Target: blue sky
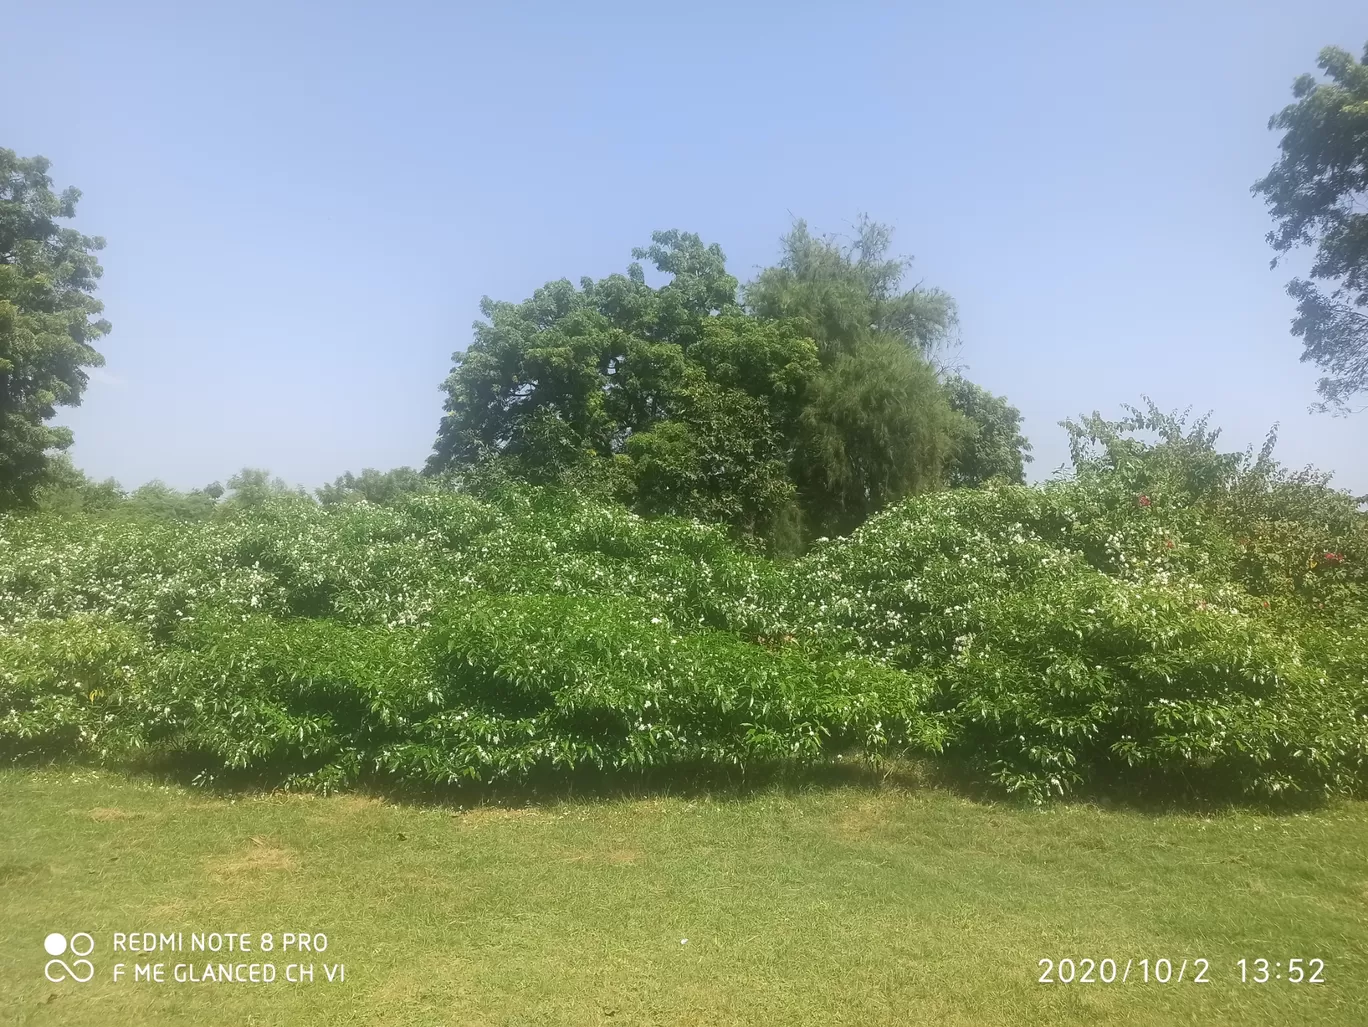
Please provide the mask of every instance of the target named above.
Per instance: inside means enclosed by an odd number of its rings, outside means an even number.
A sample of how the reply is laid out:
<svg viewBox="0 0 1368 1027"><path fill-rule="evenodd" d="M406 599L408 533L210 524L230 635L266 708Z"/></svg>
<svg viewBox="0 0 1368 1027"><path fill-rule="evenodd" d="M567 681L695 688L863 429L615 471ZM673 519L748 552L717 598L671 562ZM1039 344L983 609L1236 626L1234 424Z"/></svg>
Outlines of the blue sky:
<svg viewBox="0 0 1368 1027"><path fill-rule="evenodd" d="M482 294L517 301L546 280L621 271L654 228L685 228L721 245L742 281L772 259L793 215L822 231L842 231L863 211L896 227L895 246L916 258L913 276L956 297L968 376L1020 406L1042 478L1068 459L1060 418L1152 397L1163 407L1210 411L1232 449L1258 442L1279 421L1281 459L1336 470L1336 484L1368 494L1368 413L1347 419L1307 413L1317 375L1287 330L1293 307L1282 286L1303 260L1270 271L1266 211L1248 189L1276 158L1268 117L1290 100L1290 84L1329 43L1361 54L1368 32L1363 0L1291 3L599 4L55 4L24 0L6 13L1 146L51 158L55 182L83 189L76 227L108 238L101 295L115 328L83 405L60 419L75 429L74 460L94 476L195 487L251 464L313 487L349 469L423 464L434 436L452 352L466 346Z"/></svg>

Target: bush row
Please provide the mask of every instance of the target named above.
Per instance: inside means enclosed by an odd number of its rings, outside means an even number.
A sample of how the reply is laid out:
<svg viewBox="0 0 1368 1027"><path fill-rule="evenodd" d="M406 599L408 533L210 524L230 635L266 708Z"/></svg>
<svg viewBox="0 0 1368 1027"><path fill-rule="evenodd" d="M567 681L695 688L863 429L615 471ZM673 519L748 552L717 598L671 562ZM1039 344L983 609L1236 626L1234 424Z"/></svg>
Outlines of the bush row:
<svg viewBox="0 0 1368 1027"><path fill-rule="evenodd" d="M206 781L232 772L325 790L375 779L428 784L495 781L581 767L622 770L678 765L749 765L810 761L841 752L937 747L939 725L925 711L929 684L919 677L848 655L811 657L794 646L766 647L708 628L681 633L634 602L554 596L489 596L478 605L458 604L441 612L430 629L359 627L321 619L278 619L260 615L210 617L183 624L168 643L153 645L119 622L95 614L34 622L0 640L0 752L12 758L74 754L112 762L169 761L197 768Z"/></svg>
<svg viewBox="0 0 1368 1027"><path fill-rule="evenodd" d="M86 515L0 517L0 752L13 759L69 754L116 763L174 757L211 776L240 772L298 787L341 788L371 778L426 784L505 780L585 766L611 770L818 760L846 752L947 752L1005 791L1037 799L1133 780L1260 796L1361 791L1368 751L1368 614L1364 516L1343 496L1308 478L1248 478L1208 495L1144 461L1038 486L992 486L915 496L789 564L735 546L721 529L676 519L651 520L565 492L511 487L492 497L427 492L385 509L358 502L326 510L285 497L232 517L192 524L120 523Z"/></svg>

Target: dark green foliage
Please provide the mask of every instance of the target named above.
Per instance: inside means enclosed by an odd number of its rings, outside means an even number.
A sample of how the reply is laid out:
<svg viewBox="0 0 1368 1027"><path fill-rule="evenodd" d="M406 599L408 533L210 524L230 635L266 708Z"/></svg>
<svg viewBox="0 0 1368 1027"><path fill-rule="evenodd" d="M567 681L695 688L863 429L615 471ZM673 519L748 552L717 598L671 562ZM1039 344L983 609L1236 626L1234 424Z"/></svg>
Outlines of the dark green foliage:
<svg viewBox="0 0 1368 1027"><path fill-rule="evenodd" d="M640 265L598 282L585 279L578 290L567 281L550 283L521 305L485 300L473 343L447 381L448 404L428 473L454 472L469 480L487 480L490 462L502 464L504 477L533 483L569 485L636 504L642 511L679 514L729 523L749 534L764 535L792 499L787 438L816 362L814 345L782 326L742 317L736 303L736 281L726 273L721 251L686 233L662 232L650 248L634 252L673 278L658 290L646 285Z"/></svg>
<svg viewBox="0 0 1368 1027"><path fill-rule="evenodd" d="M783 240L780 264L765 270L744 290L747 306L762 317L796 321L820 346L825 361L853 351L876 337L892 337L924 356L930 356L949 338L957 322L954 301L941 290L916 288L900 292L901 283L912 261L888 257L892 230L865 217L858 222L855 241L845 246L838 239L813 237L801 219Z"/></svg>
<svg viewBox="0 0 1368 1027"><path fill-rule="evenodd" d="M729 523L752 535L766 534L781 511L792 502L796 490L789 478L785 443L771 423L766 404L737 389L723 389L705 381L680 393L676 416L630 436L627 445L639 508L647 514L681 514L712 522Z"/></svg>
<svg viewBox="0 0 1368 1027"><path fill-rule="evenodd" d="M44 485L50 450L68 448L73 440L68 429L47 425L58 405L78 405L88 380L85 368L103 365L103 358L92 345L111 329L108 322L98 317L103 307L92 295L103 270L95 257L105 240L60 227L57 220L73 217L81 192L73 188L54 194L45 157L20 158L11 150L0 148L0 508L33 504L35 491Z"/></svg>
<svg viewBox="0 0 1368 1027"><path fill-rule="evenodd" d="M839 355L811 385L809 404L802 417L798 465L805 505L814 527L833 534L848 531L885 506L901 497L940 486L961 426L930 366L900 342L881 338Z"/></svg>
<svg viewBox="0 0 1368 1027"><path fill-rule="evenodd" d="M575 462L584 452L607 456L621 447L620 435L666 417L672 395L682 382L686 365L684 349L701 336L703 321L723 310L734 310L736 281L726 274L719 248L705 247L696 235L656 232L654 246L635 255L652 259L658 269L675 277L659 290L646 286L640 265L598 282L584 278L578 290L567 279L547 284L522 305L485 299L480 307L486 321L475 323L475 340L465 353L456 355L457 367L444 385L448 398L429 472L475 463L494 452L522 458L532 467L560 468Z"/></svg>
<svg viewBox="0 0 1368 1027"><path fill-rule="evenodd" d="M996 396L959 375L954 375L944 383L950 407L963 416L961 435L957 440L947 476L948 483L955 486L974 486L990 480L1017 483L1024 482L1025 464L1032 461L1030 442L1021 434L1021 413L1003 397Z"/></svg>
<svg viewBox="0 0 1368 1027"><path fill-rule="evenodd" d="M805 536L844 529L909 492L942 484L955 442L966 430L926 358L952 333L956 317L951 299L936 290L900 290L908 262L888 257L889 230L865 219L852 246L810 236L802 222L785 238L783 259L748 287L743 310L719 249L683 232L656 233L653 246L633 253L672 278L658 290L647 285L640 265L600 281L550 282L521 305L484 300L474 340L444 384L448 402L428 474L452 473L469 483L508 481L571 486L652 514L670 514L729 524L737 534L766 541L773 552L801 550ZM983 462L1007 457L994 451L1024 444L1014 428L1000 439L994 432L1015 410L984 403Z"/></svg>
<svg viewBox="0 0 1368 1027"><path fill-rule="evenodd" d="M1271 118L1268 127L1282 131L1281 156L1268 175L1253 185L1253 192L1264 197L1277 224L1267 239L1281 255L1300 245L1316 246L1309 280L1295 279L1287 286L1299 309L1291 331L1304 342L1303 361L1313 362L1326 373L1317 386L1325 407L1345 411L1352 399L1368 388L1368 214L1362 203L1368 188L1368 47L1361 62L1337 46L1322 49L1317 64L1330 80L1320 83L1310 74L1300 76L1292 87L1296 101ZM1328 294L1321 291L1316 282L1331 286Z"/></svg>

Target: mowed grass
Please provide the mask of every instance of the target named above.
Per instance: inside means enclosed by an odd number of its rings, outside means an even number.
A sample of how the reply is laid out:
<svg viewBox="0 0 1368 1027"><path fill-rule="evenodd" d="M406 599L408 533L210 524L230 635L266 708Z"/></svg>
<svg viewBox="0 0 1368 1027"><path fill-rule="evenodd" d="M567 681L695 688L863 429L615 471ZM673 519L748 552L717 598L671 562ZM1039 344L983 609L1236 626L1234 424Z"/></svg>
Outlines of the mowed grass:
<svg viewBox="0 0 1368 1027"><path fill-rule="evenodd" d="M1368 994L1368 803L1347 803L1306 813L1272 815L1246 811L1165 814L1078 804L1037 811L984 803L932 786L776 788L739 797L653 796L476 809L400 804L358 796L218 795L100 772L43 770L0 773L4 828L0 843L0 1022L27 1025L316 1025L1129 1024L1363 1024ZM258 960L314 962L314 984L111 983L112 931L325 932L330 945L324 956L255 955ZM95 980L87 984L44 980L44 935L80 929L97 937ZM1038 984L1040 958L1136 959L1129 984ZM1326 984L1239 984L1236 959L1324 958ZM1137 983L1139 959L1210 959L1209 985ZM203 962L202 952L121 958ZM345 982L327 983L321 964L345 963Z"/></svg>

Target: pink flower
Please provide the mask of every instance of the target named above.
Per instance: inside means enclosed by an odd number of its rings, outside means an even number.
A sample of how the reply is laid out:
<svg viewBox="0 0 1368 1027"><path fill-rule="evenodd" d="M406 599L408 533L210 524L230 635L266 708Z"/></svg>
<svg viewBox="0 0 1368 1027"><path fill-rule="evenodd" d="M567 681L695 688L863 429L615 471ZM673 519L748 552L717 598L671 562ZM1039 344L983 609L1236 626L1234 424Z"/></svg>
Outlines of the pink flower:
<svg viewBox="0 0 1368 1027"><path fill-rule="evenodd" d="M1138 498L1139 505L1143 507L1149 507L1151 504L1150 496L1141 494Z"/></svg>
<svg viewBox="0 0 1368 1027"><path fill-rule="evenodd" d="M1341 554L1333 552L1324 553L1323 558L1326 562L1333 563L1339 563L1343 562L1343 557Z"/></svg>

